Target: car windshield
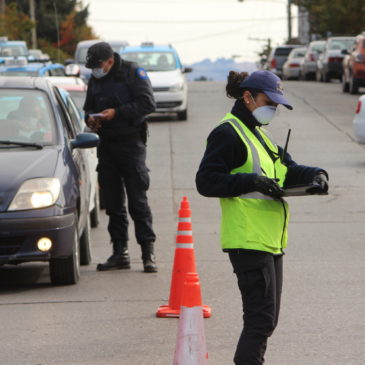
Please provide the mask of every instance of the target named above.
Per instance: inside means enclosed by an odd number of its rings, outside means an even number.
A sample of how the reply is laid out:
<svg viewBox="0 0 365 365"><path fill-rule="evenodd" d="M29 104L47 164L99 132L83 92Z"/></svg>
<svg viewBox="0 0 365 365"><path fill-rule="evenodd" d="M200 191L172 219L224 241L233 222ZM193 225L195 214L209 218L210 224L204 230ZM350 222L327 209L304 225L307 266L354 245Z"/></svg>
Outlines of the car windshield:
<svg viewBox="0 0 365 365"><path fill-rule="evenodd" d="M329 45L329 49L332 50L346 50L350 48L353 44L354 43L354 39L334 39L330 41Z"/></svg>
<svg viewBox="0 0 365 365"><path fill-rule="evenodd" d="M177 68L176 55L172 52L130 52L121 54L121 56L124 60L135 62L142 67L147 71L167 71L176 70Z"/></svg>
<svg viewBox="0 0 365 365"><path fill-rule="evenodd" d="M0 93L0 139L17 142L37 143L43 145L50 145L55 143L56 135L55 123L48 99L43 92L35 90L13 89L9 89L1 88Z"/></svg>
<svg viewBox="0 0 365 365"><path fill-rule="evenodd" d="M13 57L24 56L28 56L28 53L26 47L21 45L1 45L0 48L0 56L3 57Z"/></svg>
<svg viewBox="0 0 365 365"><path fill-rule="evenodd" d="M277 48L275 51L275 56L288 56L290 52L291 52L293 48L287 47L283 47L281 48Z"/></svg>
<svg viewBox="0 0 365 365"><path fill-rule="evenodd" d="M291 53L292 58L303 58L305 57L306 49L300 49L293 51L292 55Z"/></svg>
<svg viewBox="0 0 365 365"><path fill-rule="evenodd" d="M311 48L312 48L313 51L319 52L323 52L325 45L325 43L321 43L319 44L313 44Z"/></svg>
<svg viewBox="0 0 365 365"><path fill-rule="evenodd" d="M76 62L80 64L86 64L86 60L87 52L89 47L81 47L77 49L77 51Z"/></svg>

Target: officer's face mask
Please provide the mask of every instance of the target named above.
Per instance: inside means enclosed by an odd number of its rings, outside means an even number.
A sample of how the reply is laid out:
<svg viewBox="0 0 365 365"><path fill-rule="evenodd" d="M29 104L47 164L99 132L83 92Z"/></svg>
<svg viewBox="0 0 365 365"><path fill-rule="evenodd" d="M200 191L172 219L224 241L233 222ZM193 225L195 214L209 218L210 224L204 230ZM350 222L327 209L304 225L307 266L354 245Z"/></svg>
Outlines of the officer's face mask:
<svg viewBox="0 0 365 365"><path fill-rule="evenodd" d="M276 116L277 112L277 108L278 107L274 106L264 105L266 106L256 107L256 109L252 111L252 113L256 120L262 125L268 125L275 116ZM256 105L254 98L250 95L253 102Z"/></svg>
<svg viewBox="0 0 365 365"><path fill-rule="evenodd" d="M107 75L108 72L103 70L105 69L102 67L98 68L93 68L91 71L93 76L98 79L103 77Z"/></svg>

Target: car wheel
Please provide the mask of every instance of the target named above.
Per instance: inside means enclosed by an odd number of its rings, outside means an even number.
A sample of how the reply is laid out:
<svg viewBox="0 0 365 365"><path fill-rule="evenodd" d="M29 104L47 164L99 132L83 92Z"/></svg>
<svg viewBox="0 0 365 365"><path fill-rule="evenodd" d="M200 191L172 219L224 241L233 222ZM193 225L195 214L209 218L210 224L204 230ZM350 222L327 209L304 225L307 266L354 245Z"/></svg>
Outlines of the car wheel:
<svg viewBox="0 0 365 365"><path fill-rule="evenodd" d="M326 73L325 71L324 76L323 78L324 82L330 82L331 78L330 79L330 75L327 71Z"/></svg>
<svg viewBox="0 0 365 365"><path fill-rule="evenodd" d="M69 257L52 259L50 260L49 265L50 274L51 282L56 285L68 285L75 284L78 282L80 275L80 267L79 256L80 252L78 228L78 222L76 218L75 220L73 230L73 238L72 253Z"/></svg>
<svg viewBox="0 0 365 365"><path fill-rule="evenodd" d="M96 187L96 190L94 200L94 207L92 211L90 213L90 224L92 228L96 228L99 224L100 220L100 210L99 191L99 187Z"/></svg>
<svg viewBox="0 0 365 365"><path fill-rule="evenodd" d="M350 76L349 88L349 92L352 94L358 94L359 90L359 86L357 81L356 78L353 77L353 75Z"/></svg>
<svg viewBox="0 0 365 365"><path fill-rule="evenodd" d="M84 230L80 238L80 264L83 265L89 265L91 262L91 235L90 220L88 215L87 218Z"/></svg>
<svg viewBox="0 0 365 365"><path fill-rule="evenodd" d="M178 120L185 121L188 119L188 112L186 108L185 110L177 113L178 119Z"/></svg>
<svg viewBox="0 0 365 365"><path fill-rule="evenodd" d="M343 75L342 78L342 90L344 93L349 92L349 82L346 81L345 75Z"/></svg>

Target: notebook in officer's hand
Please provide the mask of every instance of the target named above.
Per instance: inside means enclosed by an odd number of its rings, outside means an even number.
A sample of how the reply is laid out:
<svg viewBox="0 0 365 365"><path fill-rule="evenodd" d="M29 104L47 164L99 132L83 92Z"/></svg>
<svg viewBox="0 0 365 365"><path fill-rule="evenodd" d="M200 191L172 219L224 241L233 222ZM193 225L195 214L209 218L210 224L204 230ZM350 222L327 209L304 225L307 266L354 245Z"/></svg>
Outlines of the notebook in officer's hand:
<svg viewBox="0 0 365 365"><path fill-rule="evenodd" d="M312 183L308 184L304 184L289 186L284 189L284 197L297 196L312 195L314 194L309 192L313 189L313 190L320 189L320 185L315 183Z"/></svg>

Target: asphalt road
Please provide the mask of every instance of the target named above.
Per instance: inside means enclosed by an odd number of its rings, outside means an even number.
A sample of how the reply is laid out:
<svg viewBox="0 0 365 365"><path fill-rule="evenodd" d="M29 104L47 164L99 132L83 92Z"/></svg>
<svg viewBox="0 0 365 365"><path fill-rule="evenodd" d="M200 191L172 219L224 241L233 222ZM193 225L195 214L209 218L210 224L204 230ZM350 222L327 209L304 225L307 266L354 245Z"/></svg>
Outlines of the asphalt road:
<svg viewBox="0 0 365 365"><path fill-rule="evenodd" d="M210 365L232 364L233 354L242 325L240 296L231 267L219 244L219 228L220 210L218 200L200 197L195 189L194 177L203 152L208 133L230 109L232 101L225 97L223 83L190 83L190 100L189 121L181 122L167 118L157 119L150 123L150 131L148 163L151 170L151 188L149 194L158 241L156 251L159 268L158 274L143 274L139 248L134 240L132 224L130 248L132 260L132 270L96 273L96 264L109 256L111 250L106 232L106 218L104 214L99 228L93 230L93 264L83 268L79 285L54 287L49 284L47 265L36 264L0 268L0 322L3 328L0 335L0 364L15 365L81 364L96 365L164 365L172 363L178 320L155 318L156 308L168 302L177 222L177 212L181 198L186 195L191 202L195 250L204 303L212 307L212 318L204 320ZM279 326L270 340L266 357L268 365L363 365L365 360L365 244L365 149L354 142L352 135L352 120L358 96L342 95L339 83L323 84L312 82L285 82L286 94L295 107L294 111L283 110L269 128L279 145L284 145L288 127L293 129L288 151L298 163L323 167L330 173L330 195L322 197L291 197L291 222L285 260L283 301Z"/></svg>

